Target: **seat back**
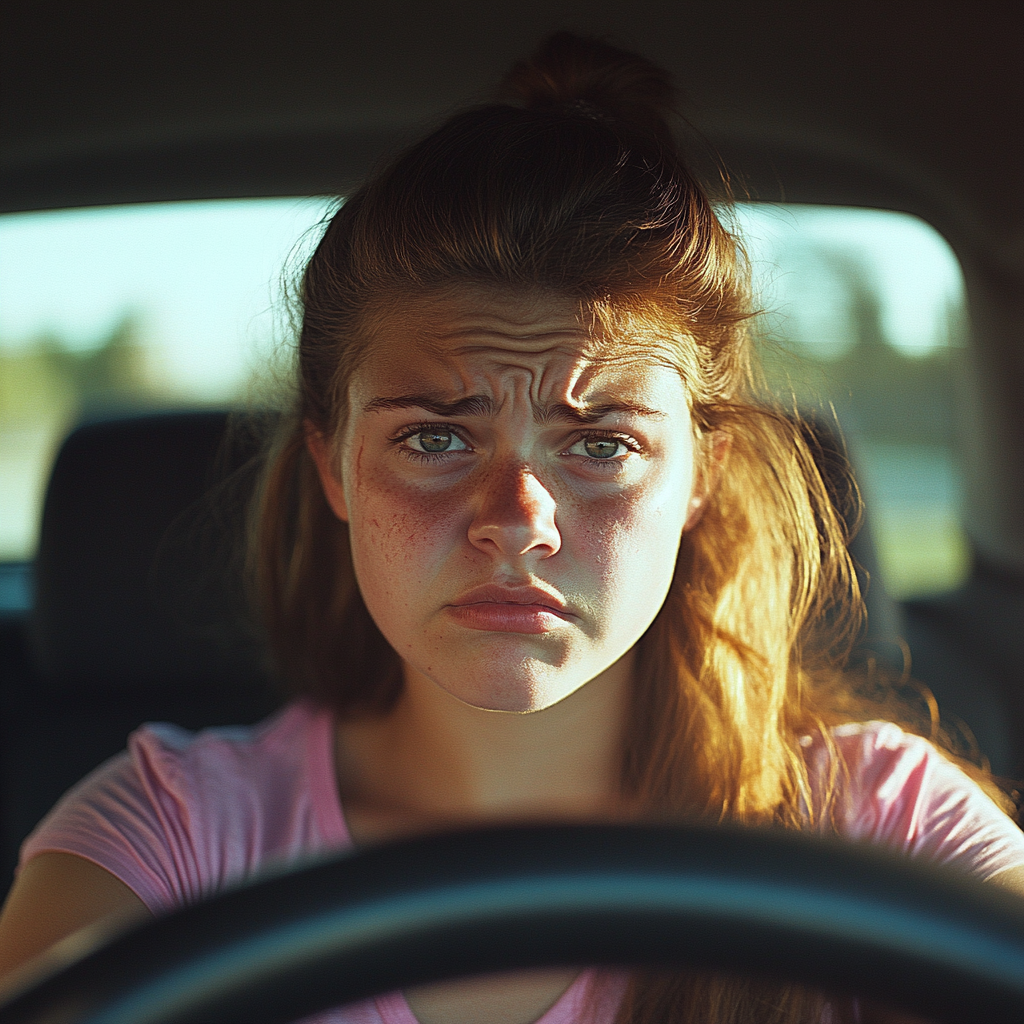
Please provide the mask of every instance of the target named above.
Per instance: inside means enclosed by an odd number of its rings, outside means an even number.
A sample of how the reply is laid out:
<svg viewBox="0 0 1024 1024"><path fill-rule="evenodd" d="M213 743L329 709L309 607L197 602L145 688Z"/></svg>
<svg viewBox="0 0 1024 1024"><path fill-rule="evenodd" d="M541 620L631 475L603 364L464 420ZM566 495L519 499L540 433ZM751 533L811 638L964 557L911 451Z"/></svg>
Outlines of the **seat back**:
<svg viewBox="0 0 1024 1024"><path fill-rule="evenodd" d="M89 424L71 434L58 455L47 492L35 572L35 595L31 632L34 657L46 688L62 695L95 687L152 692L180 688L234 689L262 675L262 651L245 613L241 567L245 508L254 475L247 466L258 440L236 428L229 434L226 413L204 412L142 417Z"/></svg>
<svg viewBox="0 0 1024 1024"><path fill-rule="evenodd" d="M257 721L280 702L268 673L259 632L247 611L243 583L245 513L255 479L260 433L246 424L230 428L227 413L202 412L139 417L84 425L69 436L57 457L46 496L35 574L35 600L29 627L31 674L6 686L0 716L4 867L11 868L21 840L63 792L89 770L124 747L128 733L146 720L171 720L190 728Z"/></svg>

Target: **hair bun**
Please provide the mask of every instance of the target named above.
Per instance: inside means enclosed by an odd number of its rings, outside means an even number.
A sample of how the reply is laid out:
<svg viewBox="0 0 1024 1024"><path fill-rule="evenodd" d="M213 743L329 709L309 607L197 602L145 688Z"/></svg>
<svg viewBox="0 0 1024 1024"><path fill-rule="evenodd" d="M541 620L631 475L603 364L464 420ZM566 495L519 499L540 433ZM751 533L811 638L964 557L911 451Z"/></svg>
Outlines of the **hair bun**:
<svg viewBox="0 0 1024 1024"><path fill-rule="evenodd" d="M604 116L628 124L668 145L673 146L669 118L675 111L675 90L667 72L640 56L594 38L580 36L564 31L550 36L530 59L516 62L500 86L499 95L501 99L531 110L563 111L588 116Z"/></svg>

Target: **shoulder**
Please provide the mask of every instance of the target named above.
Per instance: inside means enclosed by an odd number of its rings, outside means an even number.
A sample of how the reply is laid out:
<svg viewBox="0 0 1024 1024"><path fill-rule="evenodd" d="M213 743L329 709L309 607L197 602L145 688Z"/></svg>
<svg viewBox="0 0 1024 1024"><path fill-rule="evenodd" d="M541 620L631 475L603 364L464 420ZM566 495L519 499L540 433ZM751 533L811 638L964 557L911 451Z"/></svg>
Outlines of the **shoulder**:
<svg viewBox="0 0 1024 1024"><path fill-rule="evenodd" d="M94 861L128 884L153 911L189 902L271 865L349 844L337 800L332 755L333 720L329 713L301 703L291 705L259 726L212 729L194 733L163 723L145 725L130 736L127 751L101 766L68 793L27 840L22 852L22 861L46 850L75 853Z"/></svg>
<svg viewBox="0 0 1024 1024"><path fill-rule="evenodd" d="M893 723L882 720L863 723L851 723L832 728L831 735L845 771L849 793L872 794L879 797L907 795L909 785L919 789L925 783L927 774L944 766L954 767L932 743L922 737L905 731Z"/></svg>
<svg viewBox="0 0 1024 1024"><path fill-rule="evenodd" d="M832 729L830 737L838 758L832 816L835 830L846 838L869 841L939 862L957 865L984 879L1024 863L1024 835L977 784L928 740L906 732L890 721L845 724ZM808 763L819 787L829 768L827 745L820 738L807 746Z"/></svg>
<svg viewBox="0 0 1024 1024"><path fill-rule="evenodd" d="M132 733L128 741L127 761L122 767L158 798L164 795L196 805L204 803L228 812L242 794L245 803L265 802L303 782L303 777L315 768L311 762L316 747L326 742L330 723L328 714L302 702L290 705L267 720L255 726L210 728L195 733L167 723L149 723Z"/></svg>

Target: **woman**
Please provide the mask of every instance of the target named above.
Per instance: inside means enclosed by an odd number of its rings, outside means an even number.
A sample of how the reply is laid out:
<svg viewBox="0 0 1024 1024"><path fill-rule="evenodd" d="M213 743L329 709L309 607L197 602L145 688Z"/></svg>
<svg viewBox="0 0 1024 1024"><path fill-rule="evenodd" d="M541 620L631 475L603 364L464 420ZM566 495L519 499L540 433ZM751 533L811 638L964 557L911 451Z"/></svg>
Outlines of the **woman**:
<svg viewBox="0 0 1024 1024"><path fill-rule="evenodd" d="M578 819L696 818L836 831L918 852L1020 890L1024 876L1024 838L992 799L1008 803L986 779L979 786L927 742L886 723L849 724L872 716L841 673L863 613L840 519L800 428L754 393L746 328L752 312L737 247L678 153L669 126L672 92L665 75L639 57L561 33L512 71L503 88L508 101L456 115L352 196L333 218L303 277L298 408L269 460L253 550L270 636L282 672L302 698L257 729L190 735L166 726L139 730L126 753L76 787L30 838L0 929L9 968L90 921L163 912L280 861L464 823ZM831 1011L813 992L691 975L619 975L550 971L416 989L339 1012L331 1020L389 1022L757 1020L825 1020Z"/></svg>

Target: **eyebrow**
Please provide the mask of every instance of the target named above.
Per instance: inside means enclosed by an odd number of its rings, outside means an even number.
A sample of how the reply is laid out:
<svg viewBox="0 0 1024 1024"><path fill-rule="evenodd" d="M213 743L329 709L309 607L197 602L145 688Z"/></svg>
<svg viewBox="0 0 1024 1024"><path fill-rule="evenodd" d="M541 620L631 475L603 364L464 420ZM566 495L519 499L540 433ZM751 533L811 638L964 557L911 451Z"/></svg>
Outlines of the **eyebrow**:
<svg viewBox="0 0 1024 1024"><path fill-rule="evenodd" d="M618 414L660 419L665 417L664 413L635 403L623 402L610 402L597 405L571 405L567 403L555 403L540 410L541 421L562 421L586 424L594 423L609 415Z"/></svg>
<svg viewBox="0 0 1024 1024"><path fill-rule="evenodd" d="M436 393L410 393L392 397L378 397L369 402L364 408L368 412L412 408L421 408L435 415L445 417L483 415L494 415L494 402L489 396L476 395L454 400L450 400Z"/></svg>
<svg viewBox="0 0 1024 1024"><path fill-rule="evenodd" d="M494 416L496 403L487 395L475 395L453 400L434 393L409 393L398 396L375 398L364 407L366 412L413 408L421 408L434 415L445 417L470 416ZM594 423L611 414L622 414L653 418L664 418L665 413L635 403L627 402L610 402L590 406L586 405L580 406L559 402L538 408L539 417L542 422L559 421L586 424Z"/></svg>

